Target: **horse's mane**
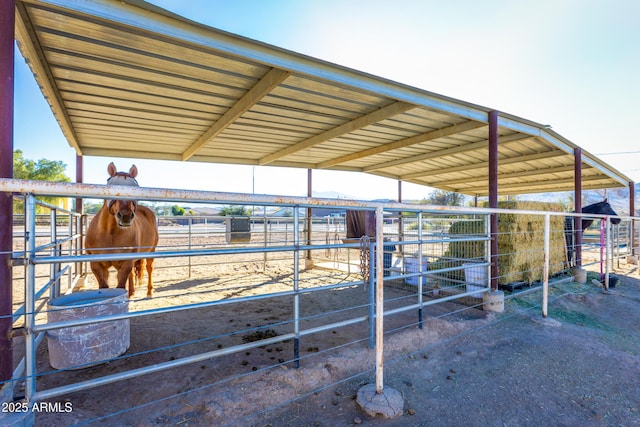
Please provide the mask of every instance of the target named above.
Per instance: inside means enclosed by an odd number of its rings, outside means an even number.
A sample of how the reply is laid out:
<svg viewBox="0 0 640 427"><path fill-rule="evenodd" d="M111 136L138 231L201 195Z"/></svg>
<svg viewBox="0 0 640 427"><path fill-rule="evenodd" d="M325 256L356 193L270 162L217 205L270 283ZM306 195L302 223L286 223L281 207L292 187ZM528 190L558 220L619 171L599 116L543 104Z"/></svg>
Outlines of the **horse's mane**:
<svg viewBox="0 0 640 427"><path fill-rule="evenodd" d="M585 213L598 213L600 208L605 207L609 207L610 209L610 206L607 199L604 199L603 201L591 204L582 208L582 212Z"/></svg>

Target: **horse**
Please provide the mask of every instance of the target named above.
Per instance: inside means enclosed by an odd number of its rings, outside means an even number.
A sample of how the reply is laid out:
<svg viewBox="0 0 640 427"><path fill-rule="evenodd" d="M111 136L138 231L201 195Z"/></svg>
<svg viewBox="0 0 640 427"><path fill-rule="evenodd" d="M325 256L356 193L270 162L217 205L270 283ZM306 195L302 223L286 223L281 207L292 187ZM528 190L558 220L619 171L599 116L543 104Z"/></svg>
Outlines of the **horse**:
<svg viewBox="0 0 640 427"><path fill-rule="evenodd" d="M133 201L117 199L115 200L105 200L102 207L90 222L85 239L85 247L88 254L150 252L154 252L159 239L156 217L152 210ZM151 297L153 290L152 274L154 258L147 258L145 263L144 259L132 260L108 261L95 261L90 263L91 269L98 282L99 288L108 288L109 268L113 266L117 271L117 287L125 289L128 280L129 286L129 297L134 295L136 282L142 279L142 270L145 265L148 274L147 291L147 297ZM107 185L139 186L135 179L138 173L137 167L133 165L128 172L118 172L112 161L108 166L108 172L110 176L107 181Z"/></svg>
<svg viewBox="0 0 640 427"><path fill-rule="evenodd" d="M565 217L565 225L564 229L567 254L567 263L569 267L574 267L578 264L575 258L575 248L576 244L575 240L574 217ZM604 201L592 204L582 208L581 212L590 214L607 215L612 217L610 220L613 225L620 224L620 218L614 218L618 215L611 207L606 198ZM583 232L592 224L595 219L583 218L581 220L581 228Z"/></svg>

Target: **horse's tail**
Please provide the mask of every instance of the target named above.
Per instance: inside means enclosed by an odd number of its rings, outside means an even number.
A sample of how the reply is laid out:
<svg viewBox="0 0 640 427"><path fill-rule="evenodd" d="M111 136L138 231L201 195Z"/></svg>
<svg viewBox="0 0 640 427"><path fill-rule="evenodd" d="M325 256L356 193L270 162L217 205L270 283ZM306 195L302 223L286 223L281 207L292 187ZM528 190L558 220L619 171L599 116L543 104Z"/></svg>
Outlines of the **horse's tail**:
<svg viewBox="0 0 640 427"><path fill-rule="evenodd" d="M574 217L565 217L564 230L566 248L566 258L568 267L576 267L575 253L576 255L575 246L575 238Z"/></svg>

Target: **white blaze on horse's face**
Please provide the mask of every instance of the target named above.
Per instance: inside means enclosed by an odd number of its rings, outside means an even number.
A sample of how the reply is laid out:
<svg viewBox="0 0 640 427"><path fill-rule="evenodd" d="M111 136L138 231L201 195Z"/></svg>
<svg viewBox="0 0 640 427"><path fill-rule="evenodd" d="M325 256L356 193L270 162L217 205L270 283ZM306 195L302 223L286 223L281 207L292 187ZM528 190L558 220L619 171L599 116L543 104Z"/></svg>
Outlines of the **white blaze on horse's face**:
<svg viewBox="0 0 640 427"><path fill-rule="evenodd" d="M125 228L130 226L134 218L137 204L134 200L110 200L107 202L109 211L115 218L118 225ZM118 172L113 162L111 162L108 167L108 171L110 176L107 181L107 185L139 186L135 178L138 173L137 167L133 164L128 173L124 172Z"/></svg>

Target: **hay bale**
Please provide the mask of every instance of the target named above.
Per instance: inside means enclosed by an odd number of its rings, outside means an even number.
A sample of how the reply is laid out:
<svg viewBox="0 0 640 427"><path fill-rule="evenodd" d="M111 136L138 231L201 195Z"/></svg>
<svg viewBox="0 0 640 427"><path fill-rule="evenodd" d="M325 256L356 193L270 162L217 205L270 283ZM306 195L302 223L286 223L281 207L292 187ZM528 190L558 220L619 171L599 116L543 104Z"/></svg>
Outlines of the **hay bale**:
<svg viewBox="0 0 640 427"><path fill-rule="evenodd" d="M532 283L543 279L544 249L544 216L537 214L520 214L500 213L498 217L498 265L499 277L498 282L502 285L519 282ZM433 268L459 267L466 262L481 261L485 259L487 241L475 241L473 242L451 242L443 257L434 264ZM565 257L564 228L564 216L551 216L550 250L550 267L549 274L553 275L562 271ZM450 227L449 234L452 239L473 236L486 236L486 222L482 219L477 220L459 220ZM561 204L527 201L500 201L498 207L504 209L563 212ZM451 279L464 281L464 270L459 270L448 275Z"/></svg>
<svg viewBox="0 0 640 427"><path fill-rule="evenodd" d="M465 263L476 261L481 262L485 260L486 248L486 241L450 241L448 246L442 257L429 264L429 270L437 270L453 268L459 268ZM483 237L487 234L485 217L482 215L461 218L452 223L448 232L449 238L453 240L460 239L466 239L472 237ZM448 279L454 282L465 282L465 274L464 270L454 270L441 273L440 277Z"/></svg>
<svg viewBox="0 0 640 427"><path fill-rule="evenodd" d="M537 214L513 214L506 213L498 215L498 224L499 284L507 284L517 282L523 282L530 284L543 279L544 254L544 216ZM565 258L564 227L564 216L552 216L550 220L551 231L550 238L550 264L549 275L555 275L564 269L563 263ZM505 201L498 204L498 208L537 211L563 212L562 204L528 201Z"/></svg>

